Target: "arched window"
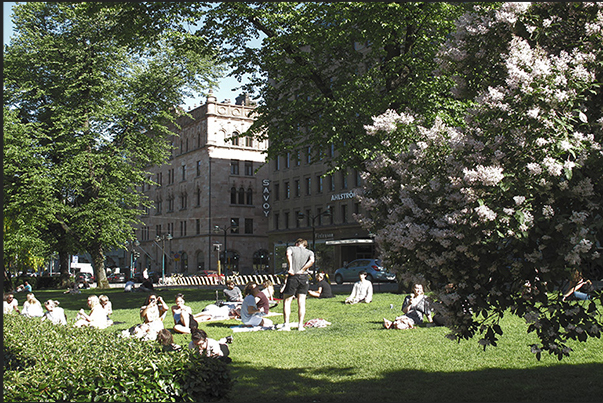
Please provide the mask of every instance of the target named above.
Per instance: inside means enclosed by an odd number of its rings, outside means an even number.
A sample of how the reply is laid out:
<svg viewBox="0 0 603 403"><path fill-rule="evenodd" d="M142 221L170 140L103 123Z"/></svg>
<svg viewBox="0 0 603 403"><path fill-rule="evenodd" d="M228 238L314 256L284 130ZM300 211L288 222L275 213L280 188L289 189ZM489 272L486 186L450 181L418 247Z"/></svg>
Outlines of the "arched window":
<svg viewBox="0 0 603 403"><path fill-rule="evenodd" d="M249 188L248 188L246 196L246 204L249 205L253 205L253 191L251 187Z"/></svg>
<svg viewBox="0 0 603 403"><path fill-rule="evenodd" d="M231 189L231 198L230 203L232 204L236 204L237 200L237 191L235 187L233 186Z"/></svg>
<svg viewBox="0 0 603 403"><path fill-rule="evenodd" d="M245 204L245 191L243 187L240 187L238 194L238 204Z"/></svg>

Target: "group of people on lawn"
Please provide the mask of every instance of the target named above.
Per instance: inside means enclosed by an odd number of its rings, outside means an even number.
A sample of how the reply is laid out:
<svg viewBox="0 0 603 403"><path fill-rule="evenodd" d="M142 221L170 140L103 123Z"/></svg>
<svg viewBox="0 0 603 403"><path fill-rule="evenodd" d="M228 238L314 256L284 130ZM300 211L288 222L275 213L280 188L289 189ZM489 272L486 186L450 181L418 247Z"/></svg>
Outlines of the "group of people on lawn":
<svg viewBox="0 0 603 403"><path fill-rule="evenodd" d="M232 337L224 338L218 341L208 338L206 333L198 326L198 322L238 318L242 320L243 326L275 328L274 323L269 319L270 309L278 304L274 297L274 284L269 280L260 285L252 281L247 284L243 293L231 279L226 282L227 288L223 290L225 301L219 301L204 308L202 312L193 315L192 309L185 304L184 294L176 294L175 303L171 308L174 323L173 332L191 335L190 349L198 349L201 353L220 358L229 362L227 345L232 341ZM282 287L284 324L278 326L280 331L290 331L292 326L290 319L293 298L297 299L298 311L298 331L304 331L305 304L307 295L318 298L333 298L333 293L324 273L318 273L316 289L310 290L308 271L314 263L314 253L307 249L307 241L299 238L294 245L287 248L288 271L286 281ZM123 331L121 336L134 337L144 340L156 340L163 344L163 351L173 351L181 348L173 342L172 332L164 328L164 320L170 309L162 297L157 295L153 289L140 309L141 323ZM425 296L422 284L414 284L411 294L405 297L402 307L403 314L393 320L383 319L383 326L387 329L410 329L422 323L425 317L430 324L434 322L429 299ZM38 317L56 324L67 324L64 311L59 305L59 301L49 300L44 303L47 310L44 314L41 305L29 288L26 301L23 306L23 312L19 311L18 304L12 293L5 294L4 303L4 314L18 313L32 317ZM79 327L89 326L102 329L111 325L112 304L107 296L90 295L87 302L91 312L87 313L82 309L78 312L74 326ZM371 303L373 296L373 288L364 270L359 275L359 281L354 284L351 294L345 300L345 304ZM576 275L565 294L564 299L571 295L582 299L579 289L588 282Z"/></svg>

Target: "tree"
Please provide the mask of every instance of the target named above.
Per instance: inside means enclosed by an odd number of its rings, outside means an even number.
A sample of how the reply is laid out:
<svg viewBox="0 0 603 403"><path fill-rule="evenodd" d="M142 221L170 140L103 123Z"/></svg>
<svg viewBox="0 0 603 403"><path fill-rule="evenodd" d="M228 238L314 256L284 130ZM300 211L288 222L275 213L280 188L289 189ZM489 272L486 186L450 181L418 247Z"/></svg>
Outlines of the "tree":
<svg viewBox="0 0 603 403"><path fill-rule="evenodd" d="M33 233L35 225L45 243L62 254L85 250L91 254L99 287L108 287L104 266L104 251L110 247L119 247L133 237L133 228L139 222L138 217L150 203L139 190L142 185L153 183L144 170L147 166L164 162L170 151L168 124L173 123L178 112L173 108L192 92L201 92L214 85L219 72L201 38L186 33L181 25L157 21L160 27L148 35L128 36L132 31L122 27L120 8L101 7L96 3L24 3L14 7L14 25L16 35L5 49L4 66L5 113L16 113L19 121L10 123L16 128L32 128L26 132L15 132L14 139L19 140L27 134L35 169L29 169L14 158L4 163L16 168L10 172L11 198L4 208L13 222L18 222L18 203L36 200L35 191L43 192L35 220L28 221L21 227ZM11 155L18 155L18 141L4 144ZM19 243L16 232L10 232L9 240ZM23 179L30 176L32 180L27 184Z"/></svg>
<svg viewBox="0 0 603 403"><path fill-rule="evenodd" d="M348 166L358 167L382 143L374 136L366 136L363 127L371 122L371 117L388 109L414 108L427 116L436 110L446 119L454 121L460 103L448 94L452 82L446 77L433 75L435 53L454 26L453 22L469 5L462 3L412 3L402 2L380 3L319 3L223 2L207 8L199 32L215 46L223 49L221 60L232 68L235 77L250 76L250 83L241 88L252 94L257 90L260 98L257 110L258 118L250 130L262 139L269 139L268 159L272 159L287 151L311 149L315 162L331 143L339 152L331 168L339 169ZM248 44L255 38L262 38L262 47L255 48Z"/></svg>
<svg viewBox="0 0 603 403"><path fill-rule="evenodd" d="M601 315L595 299L581 303L561 299L561 291L574 271L603 266L601 251L603 183L603 98L601 90L603 75L603 9L599 3L509 3L496 10L478 9L459 18L456 30L439 54L441 70L456 76L455 96L473 101L462 127L453 127L438 119L432 125L419 113L390 111L374 118L373 125L367 125L367 134L387 138L391 151L377 154L368 165L366 193L360 198L368 214L360 219L363 225L374 232L384 260L404 273L407 281L427 281L436 293L439 311L446 317L454 339L465 339L481 333L480 345L495 345L503 331L499 321L507 312L524 318L540 341L530 347L539 359L543 350L561 359L571 353L566 341L601 337Z"/></svg>

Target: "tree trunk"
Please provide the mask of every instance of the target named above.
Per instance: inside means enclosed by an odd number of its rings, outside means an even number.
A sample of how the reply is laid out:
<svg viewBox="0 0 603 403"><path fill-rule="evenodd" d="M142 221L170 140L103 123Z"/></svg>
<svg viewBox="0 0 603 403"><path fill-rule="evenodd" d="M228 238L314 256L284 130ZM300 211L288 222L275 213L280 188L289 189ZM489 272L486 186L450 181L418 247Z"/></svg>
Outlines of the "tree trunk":
<svg viewBox="0 0 603 403"><path fill-rule="evenodd" d="M65 250L59 250L59 259L60 281L60 286L65 288L69 287L70 279L71 275L70 270L70 266L69 253Z"/></svg>
<svg viewBox="0 0 603 403"><path fill-rule="evenodd" d="M91 255L93 265L98 289L106 289L110 288L107 278L104 264L105 258L103 248L100 243L96 243L89 252Z"/></svg>

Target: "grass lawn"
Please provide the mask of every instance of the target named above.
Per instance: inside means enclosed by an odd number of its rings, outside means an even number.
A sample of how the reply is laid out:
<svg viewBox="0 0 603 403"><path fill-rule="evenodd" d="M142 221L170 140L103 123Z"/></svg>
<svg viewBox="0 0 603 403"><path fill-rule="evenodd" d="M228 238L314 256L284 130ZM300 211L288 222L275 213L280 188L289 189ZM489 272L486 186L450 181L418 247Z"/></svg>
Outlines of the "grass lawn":
<svg viewBox="0 0 603 403"><path fill-rule="evenodd" d="M529 345L536 341L535 335L526 333L527 325L520 319L507 315L502 323L503 333L497 347L480 348L476 340L458 342L446 339L447 329L440 327L421 327L409 330L385 330L382 326L383 317L392 319L399 314L404 295L389 293L376 293L372 304L344 305L345 294L324 300L308 298L306 320L322 317L333 324L325 328L310 328L305 332L286 332L268 331L233 333L230 327L241 323L235 320L200 323L210 337L217 339L234 334L234 342L230 345L232 362L231 369L235 385L229 400L234 402L369 401L381 402L416 401L544 401L603 401L603 340L590 338L587 343L570 343L574 351L560 362L555 357L546 355L539 361L530 353ZM112 300L115 325L103 331L118 332L140 322L139 309L146 297L144 292L124 293L122 289L102 290ZM86 301L88 295L102 293L93 289L78 295L66 295L59 291L34 291L40 302L50 298L59 300L67 315L68 323L72 324L80 307L87 310ZM176 293L182 292L195 314L215 300L215 289L170 288L158 292L171 307ZM189 335L174 334L175 343L185 346L191 341ZM169 313L165 323L168 329L174 325ZM292 320L296 320L297 304L294 300ZM282 316L273 316L274 323L282 323ZM24 295L16 294L21 307ZM282 304L271 311L282 313Z"/></svg>

